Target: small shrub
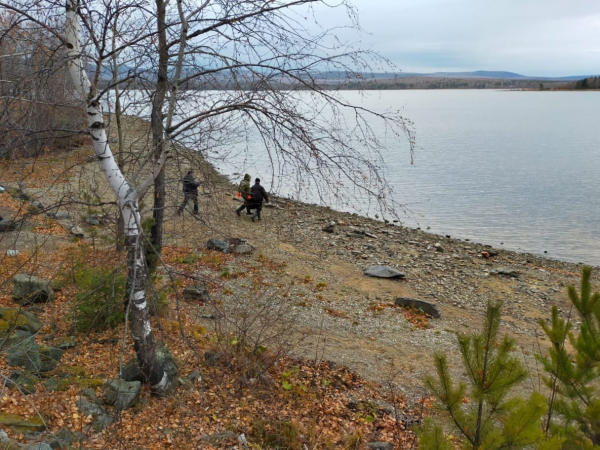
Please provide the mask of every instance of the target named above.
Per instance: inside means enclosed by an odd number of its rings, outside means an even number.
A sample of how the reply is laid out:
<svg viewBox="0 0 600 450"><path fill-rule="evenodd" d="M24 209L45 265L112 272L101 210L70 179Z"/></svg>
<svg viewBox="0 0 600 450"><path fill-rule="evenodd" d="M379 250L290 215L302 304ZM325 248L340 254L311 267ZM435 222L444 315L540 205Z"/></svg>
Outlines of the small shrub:
<svg viewBox="0 0 600 450"><path fill-rule="evenodd" d="M113 328L124 321L125 313L123 306L123 301L126 285L126 279L124 275L106 268L98 267L82 267L75 273L75 281L80 290L76 298L75 324L77 331L100 331Z"/></svg>

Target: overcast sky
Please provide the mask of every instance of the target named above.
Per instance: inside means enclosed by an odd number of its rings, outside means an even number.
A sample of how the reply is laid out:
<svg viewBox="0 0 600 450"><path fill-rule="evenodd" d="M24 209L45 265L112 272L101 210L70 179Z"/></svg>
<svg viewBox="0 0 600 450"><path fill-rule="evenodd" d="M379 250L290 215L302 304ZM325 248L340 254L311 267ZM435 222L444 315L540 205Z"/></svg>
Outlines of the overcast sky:
<svg viewBox="0 0 600 450"><path fill-rule="evenodd" d="M351 0L358 9L362 28L370 33L362 33L358 37L363 47L370 48L391 60L404 72L466 71L481 70L504 70L534 76L599 75L600 71L600 0ZM338 8L327 11L316 11L322 25L336 24L341 12Z"/></svg>

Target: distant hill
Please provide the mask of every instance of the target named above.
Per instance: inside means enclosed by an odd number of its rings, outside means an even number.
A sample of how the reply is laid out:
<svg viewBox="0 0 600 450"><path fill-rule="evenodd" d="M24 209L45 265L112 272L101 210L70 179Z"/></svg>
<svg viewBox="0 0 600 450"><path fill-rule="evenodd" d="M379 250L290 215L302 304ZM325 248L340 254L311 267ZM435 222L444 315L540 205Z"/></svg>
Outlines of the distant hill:
<svg viewBox="0 0 600 450"><path fill-rule="evenodd" d="M468 79L476 78L481 79L523 80L560 81L575 81L590 77L592 75L583 75L556 77L529 76L507 71L488 71L478 70L480 71L462 72L438 72L428 73L406 72L384 73L369 73L363 74L362 78L367 79L386 79L409 78L417 78L421 77L432 78L445 78ZM315 78L321 80L336 80L348 78L348 74L341 72L323 72L314 74Z"/></svg>

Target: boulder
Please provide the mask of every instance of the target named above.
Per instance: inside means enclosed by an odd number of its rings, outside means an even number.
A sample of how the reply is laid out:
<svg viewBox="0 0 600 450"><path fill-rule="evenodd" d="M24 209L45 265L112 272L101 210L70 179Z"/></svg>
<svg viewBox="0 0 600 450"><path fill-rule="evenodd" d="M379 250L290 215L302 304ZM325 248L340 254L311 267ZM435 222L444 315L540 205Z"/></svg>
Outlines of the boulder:
<svg viewBox="0 0 600 450"><path fill-rule="evenodd" d="M225 241L214 239L209 239L207 243L207 249L212 250L218 250L223 252L224 253L230 253L231 251L230 245Z"/></svg>
<svg viewBox="0 0 600 450"><path fill-rule="evenodd" d="M104 400L105 399L105 404L112 405L117 409L122 411L131 408L137 401L141 393L142 384L138 381L115 380L106 382L104 386L105 390Z"/></svg>
<svg viewBox="0 0 600 450"><path fill-rule="evenodd" d="M24 445L21 450L53 450L53 448L49 443L43 442L35 442L37 443L32 443ZM56 447L59 448L61 447ZM65 448L67 447L62 447Z"/></svg>
<svg viewBox="0 0 600 450"><path fill-rule="evenodd" d="M126 381L136 381L143 382L143 374L141 368L139 367L138 360L135 356L127 362L123 367L120 374L120 378Z"/></svg>
<svg viewBox="0 0 600 450"><path fill-rule="evenodd" d="M16 223L11 220L6 219L2 219L1 221L0 219L0 232L6 232L13 231L16 227Z"/></svg>
<svg viewBox="0 0 600 450"><path fill-rule="evenodd" d="M365 275L373 277L384 278L392 278L392 279L396 278L400 279L405 277L405 273L398 271L398 270L387 266L379 265L371 265L364 273Z"/></svg>
<svg viewBox="0 0 600 450"><path fill-rule="evenodd" d="M19 255L20 253L20 251L16 249L9 249L6 251L6 255L10 257L14 257Z"/></svg>
<svg viewBox="0 0 600 450"><path fill-rule="evenodd" d="M37 377L27 371L16 370L11 373L9 377L6 381L6 386L10 388L15 388L26 394L36 393L36 383L39 381Z"/></svg>
<svg viewBox="0 0 600 450"><path fill-rule="evenodd" d="M18 274L12 277L12 282L14 283L13 298L16 302L22 305L26 305L32 303L43 303L54 300L54 292L50 286L50 282L32 275L24 274Z"/></svg>
<svg viewBox="0 0 600 450"><path fill-rule="evenodd" d="M42 365L40 371L43 372L49 372L55 369L60 362L64 353L64 351L58 348L45 345L38 345L38 349Z"/></svg>
<svg viewBox="0 0 600 450"><path fill-rule="evenodd" d="M192 285L184 288L183 293L183 299L187 300L191 300L201 302L207 302L209 299L209 294L207 290L204 286L199 284L200 285Z"/></svg>
<svg viewBox="0 0 600 450"><path fill-rule="evenodd" d="M403 297L395 299L395 304L398 306L414 308L415 309L419 309L435 318L441 318L441 313L439 309L436 305L420 300L409 298Z"/></svg>
<svg viewBox="0 0 600 450"><path fill-rule="evenodd" d="M245 242L237 245L233 246L233 253L238 254L248 254L252 253L253 249L253 248L249 243Z"/></svg>
<svg viewBox="0 0 600 450"><path fill-rule="evenodd" d="M27 311L22 310L18 308L0 308L0 335L8 334L15 330L21 330L30 332L32 334L36 334L43 326L40 320L33 314Z"/></svg>
<svg viewBox="0 0 600 450"><path fill-rule="evenodd" d="M6 352L9 365L21 367L30 372L37 373L41 371L42 367L42 363L38 347L31 333L19 330L12 335L6 342Z"/></svg>

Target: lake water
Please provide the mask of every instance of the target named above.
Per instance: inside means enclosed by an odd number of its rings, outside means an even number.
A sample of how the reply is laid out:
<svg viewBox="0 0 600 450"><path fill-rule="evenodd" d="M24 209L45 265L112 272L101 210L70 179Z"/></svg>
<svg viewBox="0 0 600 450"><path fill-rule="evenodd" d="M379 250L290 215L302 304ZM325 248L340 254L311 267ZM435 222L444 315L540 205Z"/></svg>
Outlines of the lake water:
<svg viewBox="0 0 600 450"><path fill-rule="evenodd" d="M343 96L354 103L376 110L403 108L403 114L414 122L417 138L416 162L412 166L407 153L399 153L397 147L384 152L388 180L394 188L396 200L407 206L408 215L400 215L404 225L508 249L533 253L568 261L600 265L600 131L599 118L600 92L540 92L476 90L411 90L413 91L344 92ZM239 171L262 175L268 187L270 182L265 155L255 145L250 158L246 153L241 160L222 164L221 169L230 174Z"/></svg>

